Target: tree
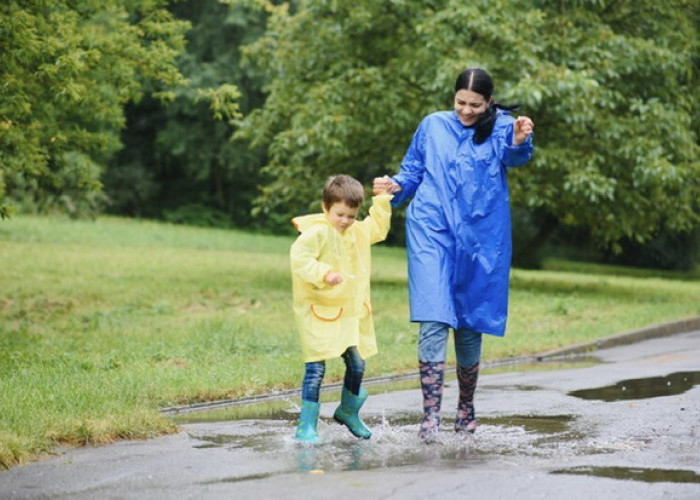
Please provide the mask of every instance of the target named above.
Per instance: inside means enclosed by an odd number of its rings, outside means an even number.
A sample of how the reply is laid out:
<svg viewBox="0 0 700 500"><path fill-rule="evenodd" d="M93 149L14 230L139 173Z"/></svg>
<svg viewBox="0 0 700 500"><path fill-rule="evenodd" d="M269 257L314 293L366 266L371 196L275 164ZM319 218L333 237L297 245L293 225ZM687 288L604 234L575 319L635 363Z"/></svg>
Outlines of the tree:
<svg viewBox="0 0 700 500"><path fill-rule="evenodd" d="M168 0L10 0L0 4L0 167L0 217L9 216L12 202L22 201L45 208L58 205L75 213L99 209L101 187L99 177L103 166L109 156L120 147L118 132L124 124L123 106L128 102L140 99L147 87L159 98L170 98L167 88L185 83L173 61L184 47L183 34L189 23L176 20L165 8Z"/></svg>
<svg viewBox="0 0 700 500"><path fill-rule="evenodd" d="M692 22L700 9L697 3L682 0L662 3L650 1L580 1L565 6L563 2L541 1L538 5L547 15L542 18L541 31L546 34L545 64L538 71L530 71L517 83L528 105L537 110L540 149L530 172L516 172L513 185L520 200L530 207L543 207L563 224L588 228L595 239L615 253L622 239L645 243L660 231L689 232L700 223L698 143L697 126L693 126L692 104L699 82L697 70L698 40L697 24Z"/></svg>
<svg viewBox="0 0 700 500"><path fill-rule="evenodd" d="M541 220L588 229L599 245L618 251L621 238L646 241L662 228L684 233L700 225L700 164L698 160L698 123L691 106L698 96L698 3L687 0L660 2L653 0L549 0L399 1L353 2L306 0L296 9L268 6L272 16L266 35L246 49L246 56L268 72L269 84L266 104L243 119L239 133L254 145L268 145L269 160L263 171L267 181L256 204L261 215L292 214L314 209L323 177L338 170L354 175L366 184L376 175L395 171L420 117L431 111L451 108L452 85L457 74L467 66L483 66L494 76L498 101L523 103L520 111L535 118L536 152L532 163L510 175L513 203L546 214Z"/></svg>
<svg viewBox="0 0 700 500"><path fill-rule="evenodd" d="M260 35L264 29L265 14L238 4L231 6L219 0L184 0L170 8L174 15L191 23L192 27L187 34L187 50L177 60L178 67L188 80L188 85L174 89L175 99L166 106L152 98L127 106L128 125L121 136L126 147L111 161L105 177L106 191L112 201L108 210L118 213L139 216L162 217L173 221L212 225L247 225L250 221L251 204L257 188L258 170L262 162L257 152L249 150L245 143L231 140L234 118L239 117L239 110L245 112L262 104L261 83L255 73L241 68L239 47Z"/></svg>

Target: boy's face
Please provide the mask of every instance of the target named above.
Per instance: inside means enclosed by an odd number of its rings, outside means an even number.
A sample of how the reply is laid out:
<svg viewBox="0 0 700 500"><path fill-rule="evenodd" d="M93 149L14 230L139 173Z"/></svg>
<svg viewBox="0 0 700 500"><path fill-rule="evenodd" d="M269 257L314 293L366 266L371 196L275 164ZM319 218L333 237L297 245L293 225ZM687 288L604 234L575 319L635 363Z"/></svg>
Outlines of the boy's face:
<svg viewBox="0 0 700 500"><path fill-rule="evenodd" d="M326 215L328 221L335 229L341 233L344 233L356 220L359 211L359 207L351 207L343 202L336 202L329 208L324 207L324 212Z"/></svg>

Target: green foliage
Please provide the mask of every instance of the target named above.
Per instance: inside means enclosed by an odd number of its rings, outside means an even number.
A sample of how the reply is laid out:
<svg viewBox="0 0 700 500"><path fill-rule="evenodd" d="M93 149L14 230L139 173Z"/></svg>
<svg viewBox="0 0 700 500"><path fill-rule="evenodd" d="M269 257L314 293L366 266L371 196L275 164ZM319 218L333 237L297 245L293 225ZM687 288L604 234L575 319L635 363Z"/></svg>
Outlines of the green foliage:
<svg viewBox="0 0 700 500"><path fill-rule="evenodd" d="M100 205L100 171L107 158L120 147L118 131L124 126L123 105L142 97L146 84L164 87L182 84L184 80L174 65L174 59L184 46L183 33L188 23L176 20L164 9L168 0L139 1L135 0L9 0L0 4L0 174L0 215L5 217L13 200L21 198L24 203L33 203L40 207L60 206L72 213L97 210Z"/></svg>
<svg viewBox="0 0 700 500"><path fill-rule="evenodd" d="M693 231L680 233L667 230L658 233L649 242L642 245L634 241L625 240L621 241L622 251L618 254L607 256L607 261L630 266L658 269L687 271L692 270L700 260L700 227Z"/></svg>
<svg viewBox="0 0 700 500"><path fill-rule="evenodd" d="M621 240L647 241L662 229L681 232L698 226L700 210L697 200L699 191L698 137L692 126L692 102L699 79L693 61L698 57L697 26L688 17L697 17L698 4L682 1L661 3L650 2L581 2L566 8L559 2L538 2L541 7L552 11L542 26L550 68L534 71L520 81L518 87L532 89L528 103L537 109L538 153L529 172L517 172L514 176L515 197L529 206L546 206L563 224L588 227L595 238L617 252ZM543 189L545 179L551 186Z"/></svg>
<svg viewBox="0 0 700 500"><path fill-rule="evenodd" d="M256 206L260 216L283 213L290 215L311 210L324 177L335 172L347 172L368 184L373 176L395 172L419 120L428 112L452 108L452 88L458 72L469 66L483 66L494 76L498 101L522 103L521 113L534 117L536 153L532 163L510 175L513 203L534 210L540 208L563 225L588 228L598 244L618 252L621 239L645 242L663 229L681 232L700 226L700 172L697 116L693 109L700 89L698 24L700 4L684 0L561 1L474 0L346 2L306 0L293 10L286 4L266 7L272 13L266 35L245 49L246 57L267 72L269 84L266 105L245 117L238 135L268 149L269 160L263 171L266 181Z"/></svg>
<svg viewBox="0 0 700 500"><path fill-rule="evenodd" d="M177 224L184 224L196 226L225 228L232 227L230 217L226 213L204 206L197 204L181 205L173 210L164 211L163 217L165 221Z"/></svg>
<svg viewBox="0 0 700 500"><path fill-rule="evenodd" d="M187 34L187 51L178 58L177 65L190 83L174 90L173 99L167 106L158 101L145 99L127 108L128 126L121 137L126 147L111 162L104 178L105 188L112 202L108 208L111 213L162 218L169 220L179 219L183 212L179 207L196 205L213 214L227 214L227 225L249 226L252 200L257 188L260 153L249 149L246 144L230 140L236 120L261 102L259 77L256 72L241 67L238 47L258 36L264 28L265 14L239 5L228 6L218 0L185 0L170 7L174 15L191 22L192 27ZM214 221L208 217L185 217L192 223L207 224ZM135 197L130 188L133 179L139 187L139 196Z"/></svg>

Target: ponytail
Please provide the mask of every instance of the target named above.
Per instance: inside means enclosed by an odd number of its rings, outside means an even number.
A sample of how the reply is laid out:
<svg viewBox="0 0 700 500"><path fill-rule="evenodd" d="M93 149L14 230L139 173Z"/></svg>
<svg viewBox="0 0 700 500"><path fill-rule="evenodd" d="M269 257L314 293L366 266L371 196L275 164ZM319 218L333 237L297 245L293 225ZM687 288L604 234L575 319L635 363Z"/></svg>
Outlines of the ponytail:
<svg viewBox="0 0 700 500"><path fill-rule="evenodd" d="M493 130L495 123L498 109L509 111L517 109L520 105L506 105L493 101L479 120L475 125L475 131L473 139L476 144L481 144L490 136Z"/></svg>

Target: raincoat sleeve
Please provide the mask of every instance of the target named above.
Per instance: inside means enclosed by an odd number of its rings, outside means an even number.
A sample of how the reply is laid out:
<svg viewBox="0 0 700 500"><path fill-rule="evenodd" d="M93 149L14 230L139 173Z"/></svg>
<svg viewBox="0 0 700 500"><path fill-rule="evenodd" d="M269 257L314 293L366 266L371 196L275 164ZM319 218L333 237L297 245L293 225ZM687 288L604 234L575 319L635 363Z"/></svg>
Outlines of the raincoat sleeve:
<svg viewBox="0 0 700 500"><path fill-rule="evenodd" d="M393 195L387 194L377 195L372 198L372 204L369 210L369 215L360 223L369 229L370 240L370 244L372 244L385 240L390 229L391 215L391 202Z"/></svg>
<svg viewBox="0 0 700 500"><path fill-rule="evenodd" d="M424 120L419 126L413 137L410 145L402 161L400 169L398 174L391 178L402 187L402 190L395 194L391 206L398 207L413 196L421 183L425 172L424 153Z"/></svg>
<svg viewBox="0 0 700 500"><path fill-rule="evenodd" d="M498 136L495 143L499 149L498 154L506 168L517 167L526 163L531 159L533 151L533 137L532 133L521 145L513 145L513 124L514 120L509 116L509 121L506 125L499 127L494 131Z"/></svg>
<svg viewBox="0 0 700 500"><path fill-rule="evenodd" d="M334 268L330 265L319 261L318 259L322 245L325 239L325 234L322 228L312 228L300 234L291 247L290 254L290 262L292 274L296 275L304 281L310 283L318 288L322 288L328 286L324 280L325 275Z"/></svg>

